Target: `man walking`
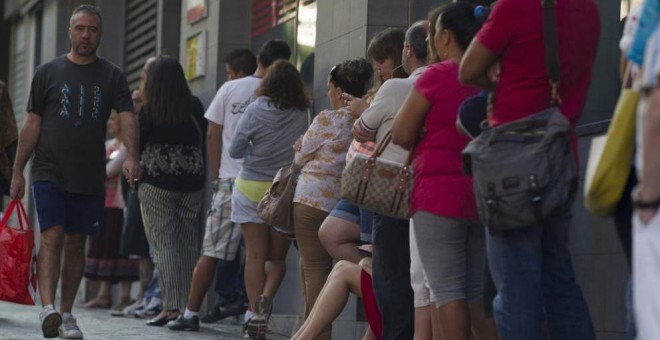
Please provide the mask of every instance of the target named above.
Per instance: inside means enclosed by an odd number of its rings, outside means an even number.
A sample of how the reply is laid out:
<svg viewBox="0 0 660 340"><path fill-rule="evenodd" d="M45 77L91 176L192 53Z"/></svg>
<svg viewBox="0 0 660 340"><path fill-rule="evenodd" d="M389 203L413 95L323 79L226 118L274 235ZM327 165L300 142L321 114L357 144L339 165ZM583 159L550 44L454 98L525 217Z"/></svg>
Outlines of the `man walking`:
<svg viewBox="0 0 660 340"><path fill-rule="evenodd" d="M132 108L131 96L125 77L119 68L95 54L102 36L102 19L98 8L88 5L82 5L74 9L70 19L69 34L71 49L68 53L38 67L32 82L27 108L28 114L20 133L10 192L11 197L23 197L25 190L24 167L34 151L32 166L32 185L41 232L37 272L43 309L40 315L43 337L50 338L82 339L83 335L71 313L73 303L84 269L84 247L87 235L96 234L99 230L104 204L106 122L113 109L119 112L128 156L123 166L123 172L131 184L139 179L137 124ZM54 303L60 267L62 283L60 313L55 310ZM59 258L63 248L64 252L62 267Z"/></svg>
<svg viewBox="0 0 660 340"><path fill-rule="evenodd" d="M284 41L270 40L263 45L257 57L257 68L253 75L238 79L228 81L221 86L206 112L205 116L209 122L207 136L208 158L213 180L213 202L208 217L201 256L194 271L187 307L183 315L168 325L171 330L199 330L198 312L205 294L212 282L217 260L235 260L242 236L240 226L230 220L231 212L231 195L235 179L241 167L239 160L230 157L228 150L240 117L253 98L254 93L270 65L278 59L290 59L290 48ZM232 280L235 278L222 278Z"/></svg>

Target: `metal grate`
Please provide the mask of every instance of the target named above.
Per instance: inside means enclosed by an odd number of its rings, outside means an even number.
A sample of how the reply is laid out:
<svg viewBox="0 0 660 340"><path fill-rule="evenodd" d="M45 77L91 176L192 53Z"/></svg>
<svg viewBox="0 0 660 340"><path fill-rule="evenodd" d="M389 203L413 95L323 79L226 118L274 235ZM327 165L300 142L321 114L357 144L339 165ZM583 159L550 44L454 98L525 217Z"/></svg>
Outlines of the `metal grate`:
<svg viewBox="0 0 660 340"><path fill-rule="evenodd" d="M14 54L13 58L14 62L13 76L14 82L12 91L13 105L14 112L18 123L22 122L25 115L25 101L24 101L26 86L26 55L27 51L26 46L26 27L25 20L20 20L15 27Z"/></svg>
<svg viewBox="0 0 660 340"><path fill-rule="evenodd" d="M125 51L124 62L124 71L126 75L129 87L134 89L139 87L139 79L140 73L145 61L150 57L156 55L157 51L157 28L158 0L127 0L126 9Z"/></svg>

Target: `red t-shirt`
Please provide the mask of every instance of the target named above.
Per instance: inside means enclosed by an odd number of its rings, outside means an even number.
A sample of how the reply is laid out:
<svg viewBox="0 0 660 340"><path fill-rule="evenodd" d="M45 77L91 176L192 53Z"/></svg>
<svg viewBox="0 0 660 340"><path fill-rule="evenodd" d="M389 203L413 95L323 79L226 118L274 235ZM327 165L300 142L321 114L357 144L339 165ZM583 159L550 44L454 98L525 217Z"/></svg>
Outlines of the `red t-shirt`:
<svg viewBox="0 0 660 340"><path fill-rule="evenodd" d="M542 28L542 9L540 1L522 0L499 0L489 17L477 36L478 41L493 52L501 56L502 70L495 94L495 100L490 124L494 126L522 118L550 107L551 89L545 63L545 49ZM575 125L583 109L591 77L592 67L596 54L600 30L600 21L597 7L592 0L558 0L556 10L561 74L559 90L562 101L561 112Z"/></svg>
<svg viewBox="0 0 660 340"><path fill-rule="evenodd" d="M417 147L413 161L414 181L411 203L411 215L418 211L424 211L438 215L461 219L476 220L478 216L473 190L473 185L471 177L464 175L462 169L462 159L461 152L469 142L469 138L458 133L455 126L459 106L465 99L478 93L478 89L460 84L458 80L458 64L450 60L431 65L414 83L414 87L430 102L431 106L427 114L424 125L426 132Z"/></svg>

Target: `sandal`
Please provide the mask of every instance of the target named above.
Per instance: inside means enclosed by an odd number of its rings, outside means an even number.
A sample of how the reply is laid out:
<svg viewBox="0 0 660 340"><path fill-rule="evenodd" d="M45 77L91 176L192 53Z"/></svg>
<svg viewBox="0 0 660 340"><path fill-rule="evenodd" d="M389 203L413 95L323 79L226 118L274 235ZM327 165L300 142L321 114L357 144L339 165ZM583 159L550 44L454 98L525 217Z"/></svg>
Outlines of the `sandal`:
<svg viewBox="0 0 660 340"><path fill-rule="evenodd" d="M124 316L124 309L128 306L135 302L129 298L123 298L120 302L111 308L111 315L114 316Z"/></svg>

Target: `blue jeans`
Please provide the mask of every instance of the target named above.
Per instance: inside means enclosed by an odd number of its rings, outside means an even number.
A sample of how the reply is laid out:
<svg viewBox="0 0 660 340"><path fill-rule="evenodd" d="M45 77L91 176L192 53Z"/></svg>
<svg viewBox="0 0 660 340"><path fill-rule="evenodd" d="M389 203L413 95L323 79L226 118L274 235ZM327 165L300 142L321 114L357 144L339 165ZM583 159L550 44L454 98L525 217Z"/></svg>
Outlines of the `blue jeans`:
<svg viewBox="0 0 660 340"><path fill-rule="evenodd" d="M514 230L487 234L487 249L489 265L498 293L493 302L494 315L500 339L513 340L540 339L542 320L546 317L550 339L575 340L595 340L592 322L587 305L580 288L576 282L569 251L567 247L569 226L571 219L570 212L547 221L542 224Z"/></svg>
<svg viewBox="0 0 660 340"><path fill-rule="evenodd" d="M414 333L414 299L411 285L410 270L411 263L409 241L409 220L397 219L384 216L374 213L373 223L373 243L372 276L374 292L377 304L382 316L383 327L382 334L382 340L400 339L405 340L413 339Z"/></svg>

